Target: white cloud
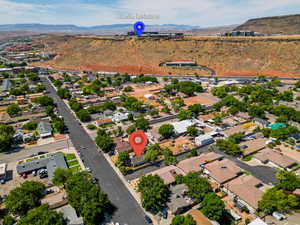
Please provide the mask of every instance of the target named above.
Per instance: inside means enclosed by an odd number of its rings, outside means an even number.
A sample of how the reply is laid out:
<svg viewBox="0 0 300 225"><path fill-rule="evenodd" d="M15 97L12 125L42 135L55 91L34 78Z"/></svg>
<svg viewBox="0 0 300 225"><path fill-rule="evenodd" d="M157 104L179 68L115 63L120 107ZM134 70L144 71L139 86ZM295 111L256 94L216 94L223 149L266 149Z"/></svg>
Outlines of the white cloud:
<svg viewBox="0 0 300 225"><path fill-rule="evenodd" d="M155 20L146 20L145 23L158 24L168 23L181 24L186 24L204 26L208 26L241 23L250 18L283 14L298 13L300 8L300 0L201 0L116 0L115 4L106 5L98 3L84 3L77 1L70 1L66 0L59 3L50 3L52 2L36 4L13 2L10 0L0 0L0 23L4 24L9 23L37 23L60 24L95 25L118 23L133 23L135 20L126 20L118 18L119 13L126 14L126 13L135 14L159 15L159 19Z"/></svg>

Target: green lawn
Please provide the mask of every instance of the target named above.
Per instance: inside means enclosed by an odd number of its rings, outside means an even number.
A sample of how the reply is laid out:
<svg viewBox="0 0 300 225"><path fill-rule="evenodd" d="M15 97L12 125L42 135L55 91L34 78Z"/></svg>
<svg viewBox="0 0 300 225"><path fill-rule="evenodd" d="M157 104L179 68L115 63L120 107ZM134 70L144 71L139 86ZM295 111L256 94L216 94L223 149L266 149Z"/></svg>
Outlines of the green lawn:
<svg viewBox="0 0 300 225"><path fill-rule="evenodd" d="M33 161L38 159L38 157L33 157L35 158L30 158L25 161L28 162Z"/></svg>
<svg viewBox="0 0 300 225"><path fill-rule="evenodd" d="M68 166L69 168L76 165L79 165L79 162L77 160L73 160L71 161L67 161Z"/></svg>
<svg viewBox="0 0 300 225"><path fill-rule="evenodd" d="M81 171L81 167L78 165L79 166L75 166L69 169L70 170L74 173Z"/></svg>
<svg viewBox="0 0 300 225"><path fill-rule="evenodd" d="M249 155L243 158L242 157L242 161L251 161L253 157L253 155Z"/></svg>
<svg viewBox="0 0 300 225"><path fill-rule="evenodd" d="M73 160L77 158L76 157L75 154L66 154L64 155L67 161Z"/></svg>

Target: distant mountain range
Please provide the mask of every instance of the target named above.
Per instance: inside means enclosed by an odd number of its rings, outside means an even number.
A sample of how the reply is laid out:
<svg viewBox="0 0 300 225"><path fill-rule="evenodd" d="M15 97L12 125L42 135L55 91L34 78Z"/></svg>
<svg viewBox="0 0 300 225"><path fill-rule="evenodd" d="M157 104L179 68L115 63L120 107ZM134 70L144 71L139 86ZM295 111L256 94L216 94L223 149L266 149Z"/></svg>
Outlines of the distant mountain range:
<svg viewBox="0 0 300 225"><path fill-rule="evenodd" d="M0 31L22 31L42 33L76 33L99 34L119 34L128 32L133 30L133 24L121 24L103 25L87 27L83 26L69 25L59 25L37 24L7 24L3 25L0 25ZM199 26L182 25L170 24L165 24L161 25L146 25L145 31L183 31L199 29Z"/></svg>

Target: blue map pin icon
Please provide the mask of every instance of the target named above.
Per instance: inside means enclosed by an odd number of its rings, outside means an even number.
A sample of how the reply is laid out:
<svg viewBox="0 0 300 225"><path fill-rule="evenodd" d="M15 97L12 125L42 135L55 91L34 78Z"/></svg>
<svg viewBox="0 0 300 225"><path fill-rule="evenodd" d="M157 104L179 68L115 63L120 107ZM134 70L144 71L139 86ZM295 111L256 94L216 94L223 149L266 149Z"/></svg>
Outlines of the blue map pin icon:
<svg viewBox="0 0 300 225"><path fill-rule="evenodd" d="M145 28L145 24L143 22L139 21L134 24L134 29L138 36L140 37L142 34Z"/></svg>

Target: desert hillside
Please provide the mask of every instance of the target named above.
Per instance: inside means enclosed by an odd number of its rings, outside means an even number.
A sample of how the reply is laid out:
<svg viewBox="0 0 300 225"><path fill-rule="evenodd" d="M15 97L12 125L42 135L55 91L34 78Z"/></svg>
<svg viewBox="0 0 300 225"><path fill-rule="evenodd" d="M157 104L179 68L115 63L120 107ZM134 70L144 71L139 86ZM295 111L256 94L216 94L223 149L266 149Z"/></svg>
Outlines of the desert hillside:
<svg viewBox="0 0 300 225"><path fill-rule="evenodd" d="M248 20L247 22L235 28L235 30L249 30L267 34L288 34L292 35L296 34L300 34L300 14L296 15L278 16L273 17L269 17L253 19Z"/></svg>
<svg viewBox="0 0 300 225"><path fill-rule="evenodd" d="M112 39L104 40L100 38L67 36L52 36L42 42L47 42L50 49L58 53L58 56L53 60L42 64L53 68L66 69L77 71L113 71L133 73L187 74L208 74L208 71L197 71L177 70L168 68L158 67L161 62L172 60L190 60L195 61L200 65L206 66L215 70L218 75L258 75L260 74L274 76L300 76L300 37L284 37L240 38L202 37L194 37L189 39L179 40L139 40L135 38L122 40L114 40Z"/></svg>

